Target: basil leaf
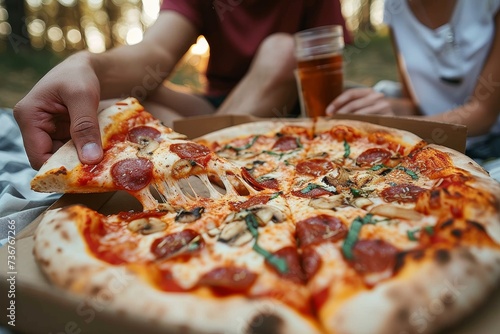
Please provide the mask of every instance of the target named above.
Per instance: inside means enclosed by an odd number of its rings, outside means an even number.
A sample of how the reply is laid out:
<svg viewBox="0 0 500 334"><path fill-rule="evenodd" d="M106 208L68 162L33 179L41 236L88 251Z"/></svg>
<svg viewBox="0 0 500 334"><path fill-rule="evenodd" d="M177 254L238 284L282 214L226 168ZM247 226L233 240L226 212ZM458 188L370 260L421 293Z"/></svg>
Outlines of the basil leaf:
<svg viewBox="0 0 500 334"><path fill-rule="evenodd" d="M224 149L232 149L238 152L249 148L254 145L254 144L257 140L259 136L254 136L251 141L247 144L241 147L235 147L229 144L224 147Z"/></svg>
<svg viewBox="0 0 500 334"><path fill-rule="evenodd" d="M408 169L402 166L400 166L396 167L396 169L404 171L407 174L414 180L418 180L419 177L418 176L415 172Z"/></svg>
<svg viewBox="0 0 500 334"><path fill-rule="evenodd" d="M343 157L346 158L348 158L351 152L350 147L350 146L346 140L345 139L343 144L344 146L344 153Z"/></svg>
<svg viewBox="0 0 500 334"><path fill-rule="evenodd" d="M411 241L418 241L418 240L415 235L415 233L420 231L420 229L415 229L417 230L408 230L407 233L408 239Z"/></svg>
<svg viewBox="0 0 500 334"><path fill-rule="evenodd" d="M376 165L370 168L370 170L375 171L377 171L384 168L389 168L383 164L379 164L377 165Z"/></svg>
<svg viewBox="0 0 500 334"><path fill-rule="evenodd" d="M299 191L303 194L305 194L313 190L314 189L321 188L321 186L317 184L311 183L310 183L303 189Z"/></svg>
<svg viewBox="0 0 500 334"><path fill-rule="evenodd" d="M273 194L272 195L269 200L272 200L280 196L281 194L282 196L282 192L280 191L278 192L277 192Z"/></svg>
<svg viewBox="0 0 500 334"><path fill-rule="evenodd" d="M434 234L434 230L433 226L425 226L424 229L426 233L432 236Z"/></svg>
<svg viewBox="0 0 500 334"><path fill-rule="evenodd" d="M255 242L253 246L253 250L264 257L266 261L270 264L281 273L287 273L289 269L287 264L285 260L274 255L268 251L262 248L258 244L258 221L253 213L249 213L245 218L245 221L248 229L254 238L255 238Z"/></svg>
<svg viewBox="0 0 500 334"><path fill-rule="evenodd" d="M348 260L352 260L353 258L353 248L358 239L359 234L361 229L363 225L363 219L362 219L358 216L351 224L350 228L342 246L342 251L344 255Z"/></svg>
<svg viewBox="0 0 500 334"><path fill-rule="evenodd" d="M363 224L375 224L378 222L373 219L373 214L369 213L367 214L366 214L364 218L362 220Z"/></svg>
<svg viewBox="0 0 500 334"><path fill-rule="evenodd" d="M358 189L354 188L350 188L350 190L353 196L356 197L361 197L362 195L361 191Z"/></svg>

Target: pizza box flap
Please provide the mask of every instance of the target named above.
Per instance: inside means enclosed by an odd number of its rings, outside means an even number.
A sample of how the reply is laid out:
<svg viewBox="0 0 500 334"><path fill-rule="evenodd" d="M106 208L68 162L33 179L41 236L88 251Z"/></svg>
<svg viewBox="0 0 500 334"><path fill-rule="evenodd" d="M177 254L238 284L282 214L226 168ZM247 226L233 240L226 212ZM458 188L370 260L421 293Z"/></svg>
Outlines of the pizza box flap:
<svg viewBox="0 0 500 334"><path fill-rule="evenodd" d="M424 119L391 116L373 115L336 115L331 118L338 119L349 119L367 122L398 129L406 130L415 134L430 143L442 145L463 153L465 149L467 134L467 130L466 126L440 122L431 121ZM219 116L200 116L177 120L174 121L174 130L178 132L187 135L189 139L196 138L211 132L235 125L258 121L269 120L269 118L261 118L245 115L223 115ZM286 121L301 120L296 118L285 118Z"/></svg>

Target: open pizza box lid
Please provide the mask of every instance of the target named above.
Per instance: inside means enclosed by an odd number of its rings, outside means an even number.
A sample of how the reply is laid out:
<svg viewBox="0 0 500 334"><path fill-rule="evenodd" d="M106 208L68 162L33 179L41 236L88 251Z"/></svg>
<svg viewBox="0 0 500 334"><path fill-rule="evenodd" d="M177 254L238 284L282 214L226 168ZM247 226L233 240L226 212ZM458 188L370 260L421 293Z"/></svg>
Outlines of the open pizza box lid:
<svg viewBox="0 0 500 334"><path fill-rule="evenodd" d="M143 321L116 316L107 311L105 298L91 297L81 300L69 296L63 291L50 285L38 267L32 254L34 242L33 235L40 220L39 216L25 229L17 234L12 243L0 248L0 297L0 324L12 330L30 333L159 333L153 324ZM462 152L465 148L466 128L448 124L406 119L399 119L392 117L366 116L349 116L350 119L364 120L383 125L412 131L426 140L448 146ZM140 210L141 206L134 198L123 192L96 194L65 194L50 207L55 208L78 203L85 205L104 214L111 214L127 210ZM446 333L472 334L479 333L497 333L500 323L497 313L500 308L500 289L498 289L484 305L476 310L472 315ZM197 117L176 122L174 128L178 132L183 133L192 138L230 126L260 120L259 118L232 115L215 117ZM444 304L439 300L434 300L419 314L414 315L417 327L432 323L435 314L443 311ZM461 293L457 290L451 293Z"/></svg>
<svg viewBox="0 0 500 334"><path fill-rule="evenodd" d="M423 119L408 118L391 116L373 115L335 115L332 119L348 119L367 122L379 125L408 131L413 133L430 143L446 146L460 152L465 152L465 148L467 135L467 127L448 123L430 121ZM224 116L201 116L182 119L174 121L174 130L178 132L187 135L189 139L196 138L208 133L232 126L251 122L269 120L269 118L261 118L245 115L228 115ZM301 121L301 118L288 118L283 120L288 122Z"/></svg>

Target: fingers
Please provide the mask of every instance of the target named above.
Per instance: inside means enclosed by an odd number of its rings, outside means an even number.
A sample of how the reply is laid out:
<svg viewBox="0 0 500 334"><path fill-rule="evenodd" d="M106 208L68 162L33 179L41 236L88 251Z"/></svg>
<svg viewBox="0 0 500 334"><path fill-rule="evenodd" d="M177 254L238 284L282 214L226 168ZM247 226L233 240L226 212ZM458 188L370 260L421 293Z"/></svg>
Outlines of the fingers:
<svg viewBox="0 0 500 334"><path fill-rule="evenodd" d="M326 110L327 115L340 114L347 114L351 113L360 114L393 114L390 104L382 93L375 92L370 88L356 88L348 90L343 93L328 106Z"/></svg>
<svg viewBox="0 0 500 334"><path fill-rule="evenodd" d="M13 110L15 119L18 124L21 131L26 152L30 163L33 168L38 170L42 165L50 156L52 153L52 139L49 133L53 132L54 128L50 121L50 115L46 115L37 108L24 99L17 103Z"/></svg>
<svg viewBox="0 0 500 334"><path fill-rule="evenodd" d="M100 83L90 63L83 52L69 58L46 74L20 102L14 107L14 115L21 130L27 155L33 168L39 169L42 165L63 143L72 138L75 144L80 161L87 164L95 164L102 160L103 154L97 116L97 109L100 97Z"/></svg>
<svg viewBox="0 0 500 334"><path fill-rule="evenodd" d="M103 154L99 126L97 116L98 98L93 104L91 99L69 99L67 105L68 112L70 117L70 133L78 153L79 158L82 163L89 164L97 164L102 160Z"/></svg>

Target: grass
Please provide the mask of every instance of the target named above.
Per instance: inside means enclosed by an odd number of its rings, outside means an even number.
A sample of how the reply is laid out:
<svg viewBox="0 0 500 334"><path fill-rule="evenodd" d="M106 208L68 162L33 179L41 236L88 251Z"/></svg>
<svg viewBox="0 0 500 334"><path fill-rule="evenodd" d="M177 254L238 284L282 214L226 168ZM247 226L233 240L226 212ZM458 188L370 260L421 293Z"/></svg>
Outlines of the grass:
<svg viewBox="0 0 500 334"><path fill-rule="evenodd" d="M36 82L54 66L65 58L67 54L56 54L45 50L39 51L28 49L23 49L16 52L0 44L0 71L1 75L0 88L0 107L12 108L22 97L26 95ZM383 79L397 80L397 74L394 57L389 39L385 34L373 34L361 33L356 36L352 45L346 47L345 54L346 65L345 70L345 79L351 83L370 86ZM186 86L198 91L201 85L199 76L194 67L188 64L183 64L178 67L171 80L176 84Z"/></svg>

